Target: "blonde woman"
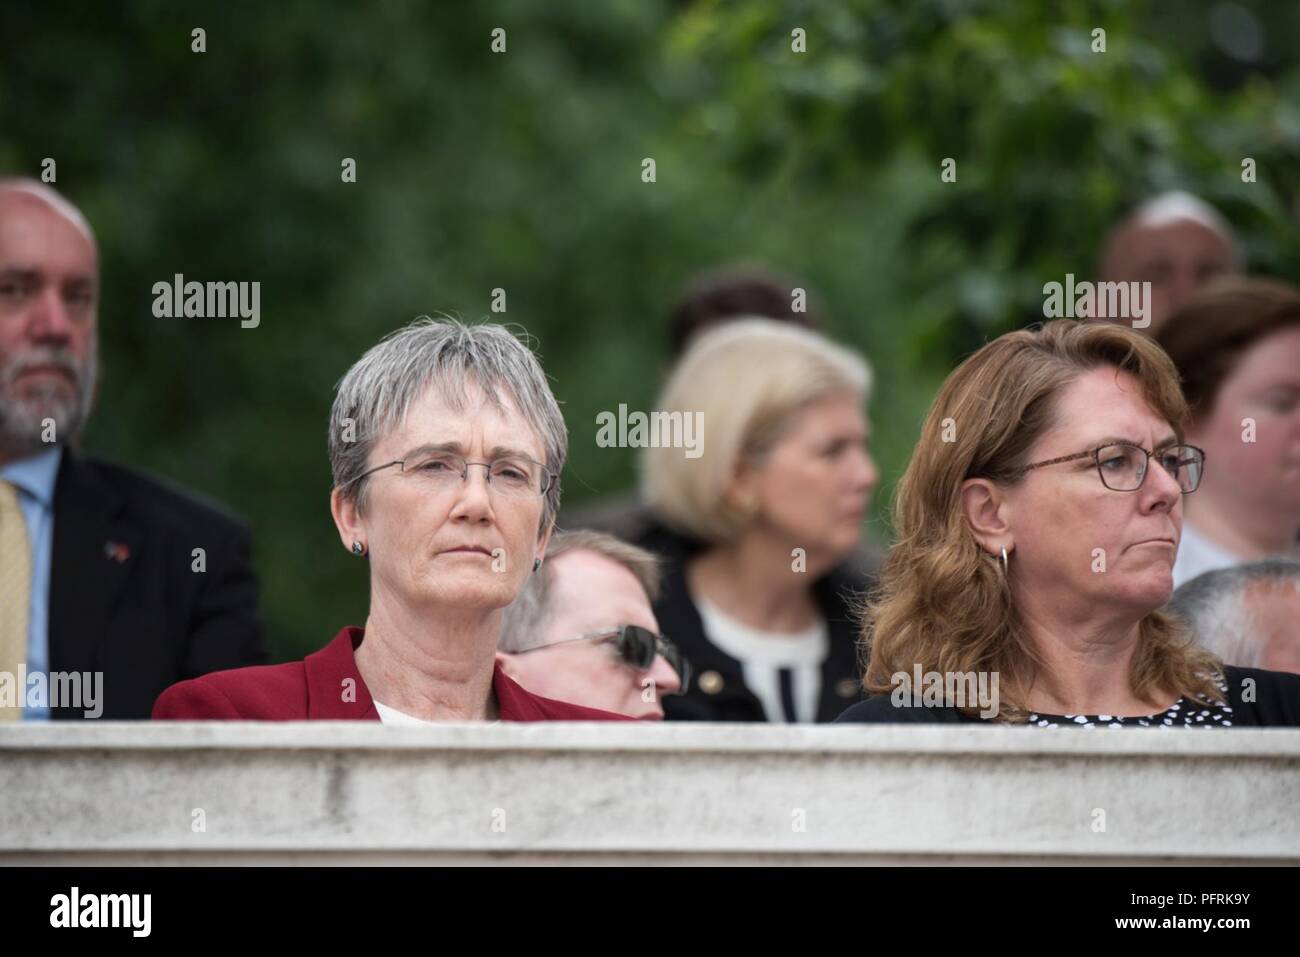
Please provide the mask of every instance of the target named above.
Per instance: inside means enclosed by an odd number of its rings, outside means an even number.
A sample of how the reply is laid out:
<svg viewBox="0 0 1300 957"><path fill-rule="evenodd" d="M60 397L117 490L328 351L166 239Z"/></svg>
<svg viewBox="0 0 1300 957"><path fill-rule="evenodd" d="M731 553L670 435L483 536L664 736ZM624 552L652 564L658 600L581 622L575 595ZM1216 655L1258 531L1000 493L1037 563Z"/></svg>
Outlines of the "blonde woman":
<svg viewBox="0 0 1300 957"><path fill-rule="evenodd" d="M932 721L991 720L1043 727L1220 727L1300 724L1300 677L1226 666L1195 644L1183 622L1160 610L1171 596L1185 497L1195 492L1207 463L1201 450L1184 443L1185 404L1172 361L1156 344L1124 326L1058 321L1004 335L983 347L951 374L936 398L897 494L894 544L864 626L870 649L864 684L874 697L847 710L841 721Z"/></svg>
<svg viewBox="0 0 1300 957"><path fill-rule="evenodd" d="M861 572L845 564L859 547L870 494L879 476L868 450L867 399L871 373L862 358L810 330L771 320L742 319L698 335L678 364L659 401L659 410L697 417L704 443L696 452L670 447L648 449L643 464L643 494L658 523L638 542L665 558L664 588L654 608L662 630L691 662L696 679L687 693L663 701L668 720L829 722L860 694L853 601L865 584Z"/></svg>

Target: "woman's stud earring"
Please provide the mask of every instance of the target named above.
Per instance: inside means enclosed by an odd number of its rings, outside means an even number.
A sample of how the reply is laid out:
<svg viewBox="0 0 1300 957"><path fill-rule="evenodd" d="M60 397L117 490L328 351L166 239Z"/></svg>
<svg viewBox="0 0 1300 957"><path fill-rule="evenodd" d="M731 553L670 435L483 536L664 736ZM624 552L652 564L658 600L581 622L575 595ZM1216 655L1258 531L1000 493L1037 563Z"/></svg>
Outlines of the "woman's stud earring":
<svg viewBox="0 0 1300 957"><path fill-rule="evenodd" d="M536 573L542 565L542 559L535 559L533 566L533 572Z"/></svg>
<svg viewBox="0 0 1300 957"><path fill-rule="evenodd" d="M354 540L352 547L352 551L354 555L361 556L365 554L365 546L358 540Z"/></svg>

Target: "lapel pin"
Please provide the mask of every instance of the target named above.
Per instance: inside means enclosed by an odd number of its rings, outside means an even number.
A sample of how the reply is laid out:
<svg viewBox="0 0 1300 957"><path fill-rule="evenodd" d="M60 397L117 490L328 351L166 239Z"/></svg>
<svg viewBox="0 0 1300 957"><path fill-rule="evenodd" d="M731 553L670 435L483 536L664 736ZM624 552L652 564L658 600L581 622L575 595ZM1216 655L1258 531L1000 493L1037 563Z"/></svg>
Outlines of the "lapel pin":
<svg viewBox="0 0 1300 957"><path fill-rule="evenodd" d="M110 542L105 543L105 555L120 564L126 561L130 555L130 551L129 546L123 543Z"/></svg>

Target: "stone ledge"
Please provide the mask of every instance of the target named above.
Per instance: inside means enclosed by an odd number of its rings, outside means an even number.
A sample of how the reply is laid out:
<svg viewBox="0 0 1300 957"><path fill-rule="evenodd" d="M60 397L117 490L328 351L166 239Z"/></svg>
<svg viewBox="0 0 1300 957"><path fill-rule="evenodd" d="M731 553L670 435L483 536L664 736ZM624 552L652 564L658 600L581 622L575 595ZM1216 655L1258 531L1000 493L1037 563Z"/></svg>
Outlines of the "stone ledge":
<svg viewBox="0 0 1300 957"><path fill-rule="evenodd" d="M15 725L0 729L0 765L6 796L0 804L0 857L9 862L239 862L799 863L1111 863L1300 862L1300 730L1092 731L946 727L547 723L394 728L365 723L184 723ZM199 808L206 831L193 830ZM1104 811L1105 832L1093 828Z"/></svg>

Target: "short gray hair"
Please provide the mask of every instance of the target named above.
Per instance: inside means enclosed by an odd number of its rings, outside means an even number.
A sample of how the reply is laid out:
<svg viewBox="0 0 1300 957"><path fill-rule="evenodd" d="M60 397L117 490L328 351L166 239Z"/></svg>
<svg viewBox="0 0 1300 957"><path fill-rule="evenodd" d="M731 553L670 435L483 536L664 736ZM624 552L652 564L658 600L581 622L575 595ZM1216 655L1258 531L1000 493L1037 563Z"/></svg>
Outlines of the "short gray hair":
<svg viewBox="0 0 1300 957"><path fill-rule="evenodd" d="M565 553L584 550L593 551L625 567L637 578L652 604L659 596L661 571L659 559L652 553L606 533L589 530L576 530L557 533L552 537L546 552L547 560L537 574L529 576L516 598L504 609L502 633L498 645L499 650L508 653L519 653L543 645L541 633L552 608L554 573L548 562Z"/></svg>
<svg viewBox="0 0 1300 957"><path fill-rule="evenodd" d="M529 347L503 326L492 324L468 325L449 317L421 317L371 347L339 381L330 415L328 446L334 484L364 512L367 483L363 479L375 441L402 424L412 403L432 387L456 412L465 408L470 384L474 382L498 409L504 408L500 393L506 393L544 445L545 468L554 476L547 491L539 534L552 524L560 505L560 476L566 459L568 437L565 422L539 362Z"/></svg>
<svg viewBox="0 0 1300 957"><path fill-rule="evenodd" d="M1287 559L1275 558L1213 570L1202 574L1186 582L1175 591L1168 608L1190 622L1199 642L1226 664L1242 667L1259 667L1266 651L1246 601L1246 592L1251 586L1262 585L1300 589L1300 562Z"/></svg>

